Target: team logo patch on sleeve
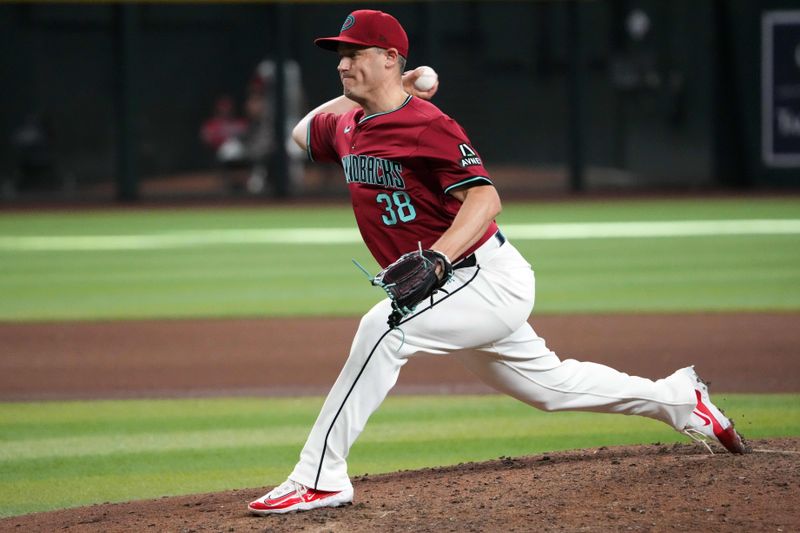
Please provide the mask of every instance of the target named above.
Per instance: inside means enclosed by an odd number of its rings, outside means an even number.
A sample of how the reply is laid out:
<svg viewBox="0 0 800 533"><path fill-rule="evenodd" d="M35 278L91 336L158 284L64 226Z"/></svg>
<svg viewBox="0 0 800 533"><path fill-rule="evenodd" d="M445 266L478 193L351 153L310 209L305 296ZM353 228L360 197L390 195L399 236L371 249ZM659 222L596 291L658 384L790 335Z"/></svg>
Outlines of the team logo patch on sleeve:
<svg viewBox="0 0 800 533"><path fill-rule="evenodd" d="M478 166L482 165L481 159L476 153L468 144L463 143L459 145L459 149L462 156L460 162L460 166L464 168L470 166Z"/></svg>

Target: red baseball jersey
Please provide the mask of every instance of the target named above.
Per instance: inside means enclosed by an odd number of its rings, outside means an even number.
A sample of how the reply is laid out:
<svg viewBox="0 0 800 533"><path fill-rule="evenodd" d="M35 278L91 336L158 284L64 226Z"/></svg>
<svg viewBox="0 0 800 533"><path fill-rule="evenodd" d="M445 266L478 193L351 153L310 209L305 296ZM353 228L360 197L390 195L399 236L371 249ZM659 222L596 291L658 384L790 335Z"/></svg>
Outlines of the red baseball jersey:
<svg viewBox="0 0 800 533"><path fill-rule="evenodd" d="M342 115L318 114L310 121L307 136L308 155L311 160L336 162L343 168L359 230L367 247L381 267L385 267L403 254L419 247L430 248L450 226L461 205L449 192L459 188L492 183L478 153L473 148L463 128L429 101L409 96L402 105L391 111L365 116L361 107ZM498 230L493 220L486 233L462 257L470 254Z"/></svg>

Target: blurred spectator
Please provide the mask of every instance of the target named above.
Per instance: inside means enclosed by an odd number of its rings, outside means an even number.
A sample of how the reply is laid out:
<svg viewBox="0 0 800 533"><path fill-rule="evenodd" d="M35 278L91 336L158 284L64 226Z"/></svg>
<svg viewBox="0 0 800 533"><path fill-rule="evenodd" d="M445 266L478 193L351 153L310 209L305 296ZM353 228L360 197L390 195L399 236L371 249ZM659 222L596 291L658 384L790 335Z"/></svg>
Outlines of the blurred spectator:
<svg viewBox="0 0 800 533"><path fill-rule="evenodd" d="M16 191L47 189L56 185L57 178L55 166L54 147L54 139L52 123L46 113L42 112L28 114L18 129L13 133L11 141L15 154L17 170L16 183L4 183L4 194L11 195Z"/></svg>
<svg viewBox="0 0 800 533"><path fill-rule="evenodd" d="M249 161L243 142L243 138L247 130L247 121L243 118L237 116L233 99L227 95L223 95L216 100L213 115L203 123L200 133L201 140L213 150L216 162L222 167L224 179L233 190L241 187L241 179L238 170L248 166Z"/></svg>
<svg viewBox="0 0 800 533"><path fill-rule="evenodd" d="M249 142L250 151L253 157L254 165L253 173L248 183L248 190L259 193L265 186L271 161L277 148L275 144L275 114L274 103L276 99L276 64L274 60L266 59L257 65L254 76L248 87L247 116L251 121L251 136ZM296 188L302 185L306 155L291 139L291 130L304 114L304 98L300 66L296 61L289 59L284 62L285 124L284 122L285 142L284 149L288 157L288 167L290 184Z"/></svg>
<svg viewBox="0 0 800 533"><path fill-rule="evenodd" d="M247 121L236 116L236 111L231 96L223 95L218 98L214 105L214 114L204 122L200 130L200 137L206 145L213 149L218 160L223 163L233 159L245 159L241 139L247 130Z"/></svg>
<svg viewBox="0 0 800 533"><path fill-rule="evenodd" d="M233 99L227 95L223 95L217 99L215 103L213 116L204 122L201 129L201 137L204 142L216 151L220 149L226 141L233 139L240 139L245 132L247 127L247 122L242 118L236 117Z"/></svg>
<svg viewBox="0 0 800 533"><path fill-rule="evenodd" d="M248 83L245 109L248 125L245 141L247 155L252 165L251 172L246 184L248 192L259 193L263 191L267 182L269 162L274 149L274 111L269 99L267 84L260 76L256 75Z"/></svg>
<svg viewBox="0 0 800 533"><path fill-rule="evenodd" d="M656 90L662 85L661 75L658 68L656 54L652 41L651 20L648 14L640 9L635 9L626 14L623 25L624 31L621 41L621 49L616 51L612 59L611 68L612 82L619 91L631 93Z"/></svg>
<svg viewBox="0 0 800 533"><path fill-rule="evenodd" d="M263 192L267 186L270 170L274 163L277 150L275 135L276 65L273 60L265 60L258 64L247 85L243 108L244 118L236 117L233 100L227 96L220 97L216 103L214 115L205 122L201 129L201 140L214 150L216 159L226 171L226 177L232 188L237 189L244 186L248 192L255 194ZM305 155L291 140L291 130L303 115L303 97L299 63L289 59L285 64L285 133L290 185L299 187L303 179ZM246 177L239 171L244 168L250 168Z"/></svg>

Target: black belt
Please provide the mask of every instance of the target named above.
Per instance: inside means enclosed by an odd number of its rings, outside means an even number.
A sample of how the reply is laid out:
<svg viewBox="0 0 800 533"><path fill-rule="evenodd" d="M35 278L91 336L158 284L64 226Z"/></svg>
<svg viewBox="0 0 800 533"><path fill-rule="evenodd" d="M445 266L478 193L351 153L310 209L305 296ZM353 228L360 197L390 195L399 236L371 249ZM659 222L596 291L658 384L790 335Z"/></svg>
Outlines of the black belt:
<svg viewBox="0 0 800 533"><path fill-rule="evenodd" d="M477 261L476 257L474 253L473 253L459 261L453 265L453 269L459 269L464 268L473 267L477 265ZM502 246L507 240L499 229L493 236L493 238L496 238L499 244L498 247Z"/></svg>

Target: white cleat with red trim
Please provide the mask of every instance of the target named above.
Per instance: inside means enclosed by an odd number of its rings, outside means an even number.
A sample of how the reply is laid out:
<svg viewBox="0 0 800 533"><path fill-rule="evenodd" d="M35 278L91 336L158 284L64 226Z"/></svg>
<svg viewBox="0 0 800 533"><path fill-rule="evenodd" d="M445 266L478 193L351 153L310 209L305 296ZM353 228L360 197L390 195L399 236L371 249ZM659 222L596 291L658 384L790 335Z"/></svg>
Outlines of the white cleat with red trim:
<svg viewBox="0 0 800 533"><path fill-rule="evenodd" d="M336 507L353 502L353 488L331 492L312 489L289 479L262 497L249 503L248 508L251 513L258 515L278 514L299 511L304 511L324 507Z"/></svg>
<svg viewBox="0 0 800 533"><path fill-rule="evenodd" d="M708 439L718 442L730 452L737 454L745 454L751 451L734 428L733 421L726 417L710 400L707 384L698 376L693 367L687 367L678 371L691 379L694 385L697 402L689 421L682 432L694 440L701 443L713 454L713 451L706 441Z"/></svg>

